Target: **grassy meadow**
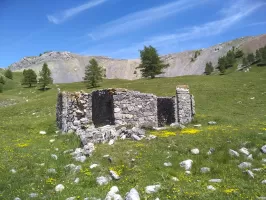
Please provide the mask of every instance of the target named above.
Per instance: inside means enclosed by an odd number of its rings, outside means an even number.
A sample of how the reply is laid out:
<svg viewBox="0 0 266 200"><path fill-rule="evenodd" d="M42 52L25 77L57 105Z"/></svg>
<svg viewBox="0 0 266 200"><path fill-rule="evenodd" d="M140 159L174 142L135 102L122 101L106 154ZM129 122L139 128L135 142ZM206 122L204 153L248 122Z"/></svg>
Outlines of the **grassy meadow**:
<svg viewBox="0 0 266 200"><path fill-rule="evenodd" d="M111 187L115 185L119 187L119 193L123 198L133 187L137 189L142 199L153 199L160 198L161 200L174 199L257 199L257 197L266 196L266 185L261 183L266 177L266 164L261 161L266 158L266 154L260 153L260 148L266 144L266 67L253 67L249 73L237 72L221 76L189 76L170 78L158 78L151 80L144 79L132 81L120 80L105 80L100 88L125 88L148 93L153 93L159 96L175 96L175 85L184 84L189 85L191 93L195 96L197 114L194 122L182 130L175 129L153 132L159 138L149 141L145 140L137 142L129 140L125 141L116 141L114 145L103 144L97 145L94 154L83 163L75 162L71 155L62 153L66 150L80 147L80 141L73 135L64 135L56 134L55 111L58 86L62 91L89 91L83 83L61 84L53 84L50 90L44 92L33 88L25 88L20 85L21 73L14 73L14 81L8 81L4 93L0 93L0 199L7 200L13 200L16 196L23 200L30 199L29 194L34 193L39 195L34 199L64 200L69 197L74 197L82 200L86 197L104 199ZM117 181L111 181L108 185L100 186L96 184L96 177L108 175L109 168L115 170L122 178ZM238 150L245 146L253 155L254 161L249 161L243 154L238 158L231 157L228 152L229 149ZM262 168L262 171L254 172L255 178L251 178L237 166L244 161L252 162L252 168ZM193 159L192 175L186 175L184 169L179 166L180 162L187 159ZM156 194L145 194L145 186L158 184L162 187ZM68 164L82 165L82 170L78 173L71 173L63 168ZM63 184L66 188L61 192L56 194L55 189L56 184ZM191 148L199 148L200 154L195 156L190 153ZM200 173L200 167L209 167L211 171L205 174ZM216 178L222 179L222 183L210 183L209 180ZM102 156L109 154L113 161L112 163ZM207 190L208 184L216 187L215 191ZM212 155L206 155L210 148L216 149ZM48 173L47 170L53 168L57 170L55 174ZM217 125L209 126L207 121L216 121ZM95 163L100 166L90 170L89 166ZM164 162L172 162L172 167L165 167ZM51 154L57 154L58 160L51 159ZM195 128L193 124L202 124L202 128ZM75 178L80 178L80 183L74 183ZM171 177L177 177L180 181L173 181ZM40 131L47 131L46 135L39 134ZM12 168L17 172L11 173Z"/></svg>

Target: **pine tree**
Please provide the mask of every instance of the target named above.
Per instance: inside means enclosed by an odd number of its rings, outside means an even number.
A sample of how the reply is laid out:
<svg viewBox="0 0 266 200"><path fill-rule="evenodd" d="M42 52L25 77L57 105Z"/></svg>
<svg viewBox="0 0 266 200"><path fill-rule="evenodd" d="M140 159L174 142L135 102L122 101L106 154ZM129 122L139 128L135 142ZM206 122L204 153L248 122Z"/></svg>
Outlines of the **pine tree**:
<svg viewBox="0 0 266 200"><path fill-rule="evenodd" d="M231 50L227 52L225 59L226 59L226 63L225 67L226 69L232 67L233 67L234 64L236 60L235 57L234 51Z"/></svg>
<svg viewBox="0 0 266 200"><path fill-rule="evenodd" d="M5 77L12 80L13 78L13 74L11 70L9 69L7 69L4 74Z"/></svg>
<svg viewBox="0 0 266 200"><path fill-rule="evenodd" d="M219 57L218 64L218 68L221 74L224 74L226 70L227 62L226 57L221 57L220 59Z"/></svg>
<svg viewBox="0 0 266 200"><path fill-rule="evenodd" d="M235 54L236 59L237 58L239 58L243 57L244 54L242 50L237 50Z"/></svg>
<svg viewBox="0 0 266 200"><path fill-rule="evenodd" d="M249 55L248 53L247 60L249 64L253 64L255 60L254 54L252 53L250 53Z"/></svg>
<svg viewBox="0 0 266 200"><path fill-rule="evenodd" d="M38 83L37 82L37 76L35 72L36 71L31 70L33 69L27 69L29 70L24 70L23 73L22 85L28 85L30 87L34 84Z"/></svg>
<svg viewBox="0 0 266 200"><path fill-rule="evenodd" d="M84 80L87 85L88 88L93 88L99 86L99 84L103 79L103 70L101 66L99 66L97 61L94 58L89 61L89 65L85 67L85 75Z"/></svg>
<svg viewBox="0 0 266 200"><path fill-rule="evenodd" d="M209 75L213 72L214 68L213 67L212 62L207 62L206 65L205 70L205 74L208 75Z"/></svg>
<svg viewBox="0 0 266 200"><path fill-rule="evenodd" d="M51 72L49 68L48 67L47 63L44 63L42 69L39 74L40 78L39 79L39 83L41 87L42 90L45 90L47 85L52 84L53 82L53 80L51 76Z"/></svg>
<svg viewBox="0 0 266 200"><path fill-rule="evenodd" d="M148 46L144 46L144 49L140 51L141 63L138 68L141 69L142 77L151 77L152 79L156 77L155 76L163 73L163 71L162 70L170 66L168 65L170 64L164 64L162 60L160 58L155 48L151 46L147 47Z"/></svg>
<svg viewBox="0 0 266 200"><path fill-rule="evenodd" d="M5 84L5 80L4 80L3 76L0 76L0 84L4 85Z"/></svg>

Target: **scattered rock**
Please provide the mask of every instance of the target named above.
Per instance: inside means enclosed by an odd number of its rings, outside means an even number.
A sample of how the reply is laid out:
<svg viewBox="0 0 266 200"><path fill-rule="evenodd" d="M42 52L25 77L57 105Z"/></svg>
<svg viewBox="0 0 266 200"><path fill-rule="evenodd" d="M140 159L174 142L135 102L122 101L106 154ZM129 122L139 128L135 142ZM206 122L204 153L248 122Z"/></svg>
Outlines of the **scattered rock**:
<svg viewBox="0 0 266 200"><path fill-rule="evenodd" d="M217 189L211 185L208 185L207 188L209 190L215 191Z"/></svg>
<svg viewBox="0 0 266 200"><path fill-rule="evenodd" d="M159 190L161 186L159 185L149 185L151 186L146 186L145 191L148 195L149 194L155 193Z"/></svg>
<svg viewBox="0 0 266 200"><path fill-rule="evenodd" d="M185 171L186 176L187 175L191 175L191 171Z"/></svg>
<svg viewBox="0 0 266 200"><path fill-rule="evenodd" d="M237 166L241 169L251 168L252 164L248 162L244 162L240 164Z"/></svg>
<svg viewBox="0 0 266 200"><path fill-rule="evenodd" d="M163 164L165 165L164 166L168 167L172 166L172 163L168 162Z"/></svg>
<svg viewBox="0 0 266 200"><path fill-rule="evenodd" d="M120 191L119 190L117 186L113 186L107 194L105 198L105 200L123 200L121 196L118 194L116 194Z"/></svg>
<svg viewBox="0 0 266 200"><path fill-rule="evenodd" d="M118 180L121 178L119 176L115 171L111 170L109 172L111 176L114 180Z"/></svg>
<svg viewBox="0 0 266 200"><path fill-rule="evenodd" d="M39 134L44 135L46 134L46 131L40 131Z"/></svg>
<svg viewBox="0 0 266 200"><path fill-rule="evenodd" d="M86 156L82 155L84 156L77 156L73 158L76 160L76 161L84 163L86 160L87 159Z"/></svg>
<svg viewBox="0 0 266 200"><path fill-rule="evenodd" d="M158 137L154 135L150 135L145 139L150 140L152 140L157 138Z"/></svg>
<svg viewBox="0 0 266 200"><path fill-rule="evenodd" d="M193 161L190 159L180 162L180 167L184 168L186 170L190 170L192 166Z"/></svg>
<svg viewBox="0 0 266 200"><path fill-rule="evenodd" d="M206 167L202 167L204 168L201 168L200 172L201 170L201 173L206 173L210 172L210 168Z"/></svg>
<svg viewBox="0 0 266 200"><path fill-rule="evenodd" d="M11 169L10 171L13 175L14 174L17 172L15 169Z"/></svg>
<svg viewBox="0 0 266 200"><path fill-rule="evenodd" d="M240 152L247 156L250 154L248 150L249 149L242 147L244 148L239 149L239 153Z"/></svg>
<svg viewBox="0 0 266 200"><path fill-rule="evenodd" d="M51 168L52 169L49 169L48 168L47 173L52 174L56 174L57 173L55 169Z"/></svg>
<svg viewBox="0 0 266 200"><path fill-rule="evenodd" d="M256 169L252 169L252 171L258 172L263 170L263 168L254 168Z"/></svg>
<svg viewBox="0 0 266 200"><path fill-rule="evenodd" d="M86 143L88 144L84 145L83 150L84 148L84 152L83 153L88 156L91 156L92 154L95 150L94 144L92 143Z"/></svg>
<svg viewBox="0 0 266 200"><path fill-rule="evenodd" d="M58 184L55 188L55 191L58 192L62 192L65 188L62 184Z"/></svg>
<svg viewBox="0 0 266 200"><path fill-rule="evenodd" d="M266 154L266 145L265 145L261 147L261 152L265 154Z"/></svg>
<svg viewBox="0 0 266 200"><path fill-rule="evenodd" d="M104 155L103 158L108 158L110 156L108 155Z"/></svg>
<svg viewBox="0 0 266 200"><path fill-rule="evenodd" d="M95 168L100 165L96 164L92 164L91 166L90 164L90 169L91 169Z"/></svg>
<svg viewBox="0 0 266 200"><path fill-rule="evenodd" d="M55 139L52 139L48 141L51 143L55 142Z"/></svg>
<svg viewBox="0 0 266 200"><path fill-rule="evenodd" d="M199 152L199 149L195 148L193 149L191 149L191 153L195 155L199 154L200 150Z"/></svg>
<svg viewBox="0 0 266 200"><path fill-rule="evenodd" d="M75 200L77 198L75 197L70 197L65 200Z"/></svg>
<svg viewBox="0 0 266 200"><path fill-rule="evenodd" d="M80 180L79 178L76 178L74 181L75 184L78 184Z"/></svg>
<svg viewBox="0 0 266 200"><path fill-rule="evenodd" d="M221 183L222 181L222 179L210 179L209 182L217 183Z"/></svg>
<svg viewBox="0 0 266 200"><path fill-rule="evenodd" d="M131 138L132 136L132 139L139 141L142 139L138 136L134 134L132 134Z"/></svg>
<svg viewBox="0 0 266 200"><path fill-rule="evenodd" d="M210 148L208 152L207 151L207 155L210 155L214 153L215 149L214 148Z"/></svg>
<svg viewBox="0 0 266 200"><path fill-rule="evenodd" d="M247 170L247 174L252 178L254 178L254 174L251 170Z"/></svg>
<svg viewBox="0 0 266 200"><path fill-rule="evenodd" d="M22 200L18 197L15 197L14 200Z"/></svg>
<svg viewBox="0 0 266 200"><path fill-rule="evenodd" d="M111 139L108 144L111 145L113 145L115 141L113 140L115 139Z"/></svg>
<svg viewBox="0 0 266 200"><path fill-rule="evenodd" d="M266 163L266 158L262 159L262 162L265 163Z"/></svg>
<svg viewBox="0 0 266 200"><path fill-rule="evenodd" d="M125 200L140 200L140 197L138 191L134 188L132 188L129 193L126 194Z"/></svg>
<svg viewBox="0 0 266 200"><path fill-rule="evenodd" d="M210 121L209 120L208 125L216 125L218 123L214 121Z"/></svg>
<svg viewBox="0 0 266 200"><path fill-rule="evenodd" d="M266 184L266 180L264 180L260 183L265 184Z"/></svg>
<svg viewBox="0 0 266 200"><path fill-rule="evenodd" d="M180 180L176 177L172 177L171 179L176 182Z"/></svg>
<svg viewBox="0 0 266 200"><path fill-rule="evenodd" d="M32 198L37 198L38 196L38 194L36 193L33 193L29 194L29 197Z"/></svg>
<svg viewBox="0 0 266 200"><path fill-rule="evenodd" d="M203 126L200 124L196 124L198 125L194 125L194 127L198 128Z"/></svg>
<svg viewBox="0 0 266 200"><path fill-rule="evenodd" d="M257 197L258 200L266 200L266 197Z"/></svg>
<svg viewBox="0 0 266 200"><path fill-rule="evenodd" d="M108 184L111 179L112 178L108 177L100 176L102 177L97 177L96 180L97 183L102 186L103 185L104 185Z"/></svg>
<svg viewBox="0 0 266 200"><path fill-rule="evenodd" d="M83 168L79 165L77 166L73 164L69 164L64 167L66 170L70 170L70 172L75 173L81 172L79 171Z"/></svg>
<svg viewBox="0 0 266 200"><path fill-rule="evenodd" d="M253 160L253 155L251 154L246 158L249 160Z"/></svg>
<svg viewBox="0 0 266 200"><path fill-rule="evenodd" d="M230 155L235 157L239 157L239 153L238 152L231 149L229 149L229 153Z"/></svg>
<svg viewBox="0 0 266 200"><path fill-rule="evenodd" d="M51 154L51 158L54 158L52 159L57 160L58 159L57 155L53 154Z"/></svg>

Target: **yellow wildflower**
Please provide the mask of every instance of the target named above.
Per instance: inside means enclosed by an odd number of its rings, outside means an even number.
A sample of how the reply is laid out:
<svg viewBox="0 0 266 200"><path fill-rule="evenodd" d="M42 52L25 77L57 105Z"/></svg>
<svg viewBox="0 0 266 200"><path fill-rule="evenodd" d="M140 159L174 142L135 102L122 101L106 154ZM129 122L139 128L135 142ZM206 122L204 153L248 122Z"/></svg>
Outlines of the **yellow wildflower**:
<svg viewBox="0 0 266 200"><path fill-rule="evenodd" d="M29 144L25 143L21 143L16 145L19 147L22 148L29 146Z"/></svg>
<svg viewBox="0 0 266 200"><path fill-rule="evenodd" d="M181 134L196 134L200 132L202 130L190 128L185 128L187 129L183 129L181 132Z"/></svg>
<svg viewBox="0 0 266 200"><path fill-rule="evenodd" d="M235 192L239 189L227 189L223 191L227 194L230 194Z"/></svg>

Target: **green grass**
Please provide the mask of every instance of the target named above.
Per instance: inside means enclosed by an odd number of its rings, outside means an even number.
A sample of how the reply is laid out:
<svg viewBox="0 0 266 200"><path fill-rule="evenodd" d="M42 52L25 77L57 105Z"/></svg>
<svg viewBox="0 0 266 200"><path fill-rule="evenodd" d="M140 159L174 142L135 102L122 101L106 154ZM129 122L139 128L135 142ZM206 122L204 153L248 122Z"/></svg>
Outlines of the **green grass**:
<svg viewBox="0 0 266 200"><path fill-rule="evenodd" d="M266 196L265 185L261 184L262 180L266 179L265 166L261 161L266 155L259 154L259 148L265 144L266 138L266 68L253 67L250 73L237 72L222 76L190 76L171 78L157 78L153 80L147 80L143 79L134 81L116 80L105 80L101 88L126 88L154 94L161 96L175 96L175 86L179 84L188 84L192 93L195 97L197 114L194 123L202 125L201 131L196 134L180 134L180 130L169 130L169 132L176 132L177 136L161 137L151 141L118 141L112 146L105 144L97 145L94 155L82 164L76 162L67 154L63 154L64 150L78 148L81 142L73 135L56 135L55 114L55 108L57 92L57 85L53 85L51 90L42 92L34 88L24 88L19 85L21 74L17 73L5 91L0 96L0 102L17 102L14 106L0 107L0 153L0 199L13 199L18 196L22 199L29 199L29 194L34 192L39 194L38 200L45 196L48 199L63 200L74 195L79 199L86 197L104 198L111 186L117 185L123 197L134 186L139 192L142 199L186 199L255 199L259 196ZM229 148L236 150L245 146L252 152L254 158L252 162L253 168L265 168L260 172L255 172L255 179L251 179L236 166L247 159L243 156L236 158L231 158L228 154ZM106 186L97 186L96 177L107 174L110 167L121 173L121 179L117 181L112 181ZM75 91L88 91L82 83L74 83L70 84L59 84L60 90ZM186 159L193 159L192 175L188 176L184 174L184 169L180 168L179 163ZM64 170L64 166L71 163L82 165L83 171L74 175ZM159 183L162 187L157 194L150 195L144 193L145 186ZM60 183L66 187L62 193L55 193L54 187ZM210 167L212 171L208 174L200 174L200 167ZM222 183L209 184L208 179L219 178L223 179ZM191 155L189 150L195 147L200 149L200 155ZM47 173L48 168L55 168L58 174L52 175ZM213 155L207 157L206 153L211 147L216 149ZM107 159L102 157L108 153L113 159L113 163L109 163ZM217 190L212 192L206 189L207 185L213 185ZM207 122L212 120L216 121L218 126L208 126ZM91 170L89 166L95 162L101 166ZM171 162L173 167L164 167L163 162ZM79 184L72 183L77 176L81 179ZM39 135L40 130L46 130L48 135ZM51 154L58 155L58 160L52 160ZM178 177L179 183L171 180L172 176ZM235 193L224 192L228 189L236 189ZM9 171L14 168L18 172L13 174ZM55 139L55 143L49 143L50 139ZM40 167L38 163L46 163ZM193 124L189 125L193 129ZM135 162L130 161L134 158ZM260 132L265 134L259 135Z"/></svg>

